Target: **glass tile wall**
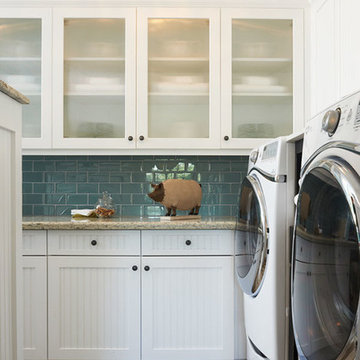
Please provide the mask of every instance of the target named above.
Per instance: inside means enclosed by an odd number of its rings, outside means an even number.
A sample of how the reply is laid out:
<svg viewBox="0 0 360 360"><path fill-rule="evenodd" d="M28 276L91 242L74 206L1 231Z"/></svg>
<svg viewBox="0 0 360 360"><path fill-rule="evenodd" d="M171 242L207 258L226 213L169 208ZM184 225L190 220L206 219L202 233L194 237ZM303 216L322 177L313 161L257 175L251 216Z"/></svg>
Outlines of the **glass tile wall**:
<svg viewBox="0 0 360 360"><path fill-rule="evenodd" d="M204 216L236 216L238 197L241 182L246 174L248 158L243 156L73 156L23 156L23 215L27 216L36 215L69 215L72 208L93 208L103 191L107 191L112 194L116 208L117 215L130 216L153 216L164 215L166 211L161 205L152 201L146 194L151 191L150 183L158 183L169 178L193 179L201 183L203 192L202 206L199 213Z"/></svg>

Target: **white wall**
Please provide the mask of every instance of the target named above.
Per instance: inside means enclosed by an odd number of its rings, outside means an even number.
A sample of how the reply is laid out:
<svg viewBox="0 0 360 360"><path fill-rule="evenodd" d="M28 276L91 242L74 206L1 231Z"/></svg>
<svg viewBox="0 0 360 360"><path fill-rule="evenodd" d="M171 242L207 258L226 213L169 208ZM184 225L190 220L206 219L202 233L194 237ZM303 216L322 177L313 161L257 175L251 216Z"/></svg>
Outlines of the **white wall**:
<svg viewBox="0 0 360 360"><path fill-rule="evenodd" d="M340 98L360 90L360 46L358 24L358 16L360 9L360 2L357 0L313 0L311 6L311 115L313 116L335 102Z"/></svg>

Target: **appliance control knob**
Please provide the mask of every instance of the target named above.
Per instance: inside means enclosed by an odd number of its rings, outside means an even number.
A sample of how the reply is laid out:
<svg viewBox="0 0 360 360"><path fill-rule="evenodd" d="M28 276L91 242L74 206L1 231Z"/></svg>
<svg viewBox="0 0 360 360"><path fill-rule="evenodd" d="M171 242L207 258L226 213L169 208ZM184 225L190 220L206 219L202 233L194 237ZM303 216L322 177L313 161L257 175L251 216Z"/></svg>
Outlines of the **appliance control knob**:
<svg viewBox="0 0 360 360"><path fill-rule="evenodd" d="M258 150L253 150L250 154L249 158L251 162L255 164L257 160L258 156Z"/></svg>
<svg viewBox="0 0 360 360"><path fill-rule="evenodd" d="M342 109L338 108L335 110L330 110L326 112L323 118L322 123L322 130L323 130L327 132L329 136L332 136L335 132L339 123L340 118L341 114L341 110Z"/></svg>

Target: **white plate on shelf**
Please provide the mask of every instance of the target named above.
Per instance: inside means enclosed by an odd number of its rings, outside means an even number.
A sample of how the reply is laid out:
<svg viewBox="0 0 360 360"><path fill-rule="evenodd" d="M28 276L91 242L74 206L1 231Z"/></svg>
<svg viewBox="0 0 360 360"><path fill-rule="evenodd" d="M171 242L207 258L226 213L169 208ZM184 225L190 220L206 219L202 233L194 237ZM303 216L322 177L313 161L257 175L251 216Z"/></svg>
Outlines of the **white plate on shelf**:
<svg viewBox="0 0 360 360"><path fill-rule="evenodd" d="M200 93L209 91L209 84L207 83L185 83L163 82L158 82L160 83L155 83L151 84L150 91L151 92L169 92L167 91L174 92L198 92Z"/></svg>
<svg viewBox="0 0 360 360"><path fill-rule="evenodd" d="M287 86L277 85L261 85L241 84L234 84L233 87L233 92L236 93L285 93L289 92L289 88Z"/></svg>

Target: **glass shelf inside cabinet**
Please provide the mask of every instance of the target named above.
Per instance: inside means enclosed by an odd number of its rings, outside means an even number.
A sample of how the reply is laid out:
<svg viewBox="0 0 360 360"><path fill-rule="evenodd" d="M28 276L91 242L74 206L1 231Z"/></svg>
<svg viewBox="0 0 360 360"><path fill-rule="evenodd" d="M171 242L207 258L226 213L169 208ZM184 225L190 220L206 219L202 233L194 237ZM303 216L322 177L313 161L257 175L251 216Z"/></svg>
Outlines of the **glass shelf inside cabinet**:
<svg viewBox="0 0 360 360"><path fill-rule="evenodd" d="M292 130L292 115L293 93L292 87L293 69L293 63L292 20L254 19L233 19L232 24L232 134L233 138L270 138L290 134Z"/></svg>
<svg viewBox="0 0 360 360"><path fill-rule="evenodd" d="M209 19L159 19L148 19L148 126L150 138L209 138Z"/></svg>
<svg viewBox="0 0 360 360"><path fill-rule="evenodd" d="M0 21L0 79L4 81L29 98L30 104L22 107L23 114L22 119L23 138L41 138L41 19L6 19L2 18Z"/></svg>
<svg viewBox="0 0 360 360"><path fill-rule="evenodd" d="M64 24L64 136L68 138L121 138L125 136L125 19L87 18L89 19L65 19Z"/></svg>

